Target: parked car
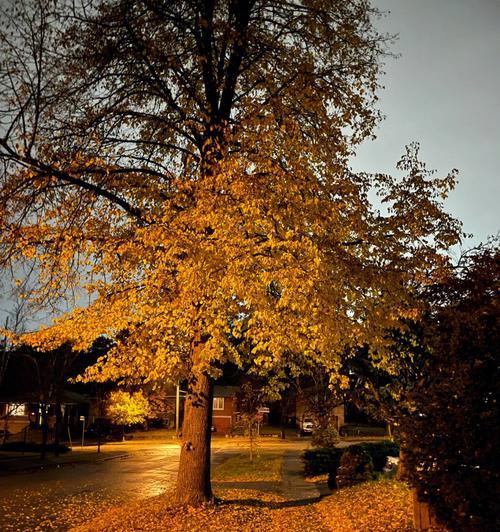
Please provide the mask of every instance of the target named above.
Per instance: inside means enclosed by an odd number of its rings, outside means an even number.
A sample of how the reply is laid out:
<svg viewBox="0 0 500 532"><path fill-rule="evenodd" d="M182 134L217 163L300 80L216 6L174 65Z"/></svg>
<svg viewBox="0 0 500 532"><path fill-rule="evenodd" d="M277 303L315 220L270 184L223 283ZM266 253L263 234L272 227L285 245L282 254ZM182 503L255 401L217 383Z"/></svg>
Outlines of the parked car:
<svg viewBox="0 0 500 532"><path fill-rule="evenodd" d="M299 422L299 428L301 435L311 434L314 430L314 423L312 418L310 417L304 416Z"/></svg>

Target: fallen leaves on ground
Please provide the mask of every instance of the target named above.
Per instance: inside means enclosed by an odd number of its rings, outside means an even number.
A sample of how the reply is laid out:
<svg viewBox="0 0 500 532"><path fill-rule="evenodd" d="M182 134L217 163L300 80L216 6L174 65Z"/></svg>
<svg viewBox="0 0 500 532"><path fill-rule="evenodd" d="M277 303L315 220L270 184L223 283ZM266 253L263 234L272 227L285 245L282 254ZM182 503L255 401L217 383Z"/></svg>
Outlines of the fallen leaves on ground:
<svg viewBox="0 0 500 532"><path fill-rule="evenodd" d="M325 525L330 532L351 532L355 531L378 532L400 532L413 531L412 521L413 509L411 492L406 484L395 480L379 480L365 483L339 490L315 504L316 509L320 514Z"/></svg>
<svg viewBox="0 0 500 532"><path fill-rule="evenodd" d="M125 532L140 531L157 532L161 531L178 532L184 531L201 532L218 531L269 532L273 531L304 532L408 532L413 530L411 493L406 485L397 481L377 481L363 484L338 491L316 503L303 504L285 499L279 495L250 490L217 490L216 495L222 499L222 503L196 508L176 508L169 505L170 495L164 495L133 503L125 507L114 509L103 514L86 525L75 528L72 532Z"/></svg>
<svg viewBox="0 0 500 532"><path fill-rule="evenodd" d="M91 520L96 514L103 513L119 504L124 504L124 498L108 496L104 498L102 492L86 490L82 485L82 491L75 495L61 495L60 491L45 487L37 492L31 492L28 497L23 489L14 489L8 497L3 497L0 503L1 532L44 532L60 530L66 530L70 527L82 522Z"/></svg>
<svg viewBox="0 0 500 532"><path fill-rule="evenodd" d="M169 496L165 495L134 503L125 508L114 509L93 520L86 525L72 529L72 532L129 532L133 531L164 532L202 532L213 531L272 532L277 531L298 532L308 531L327 532L327 528L322 527L320 517L312 505L306 506L298 506L277 495L249 490L218 490L215 495L223 498L223 502L198 508L174 508L169 505Z"/></svg>

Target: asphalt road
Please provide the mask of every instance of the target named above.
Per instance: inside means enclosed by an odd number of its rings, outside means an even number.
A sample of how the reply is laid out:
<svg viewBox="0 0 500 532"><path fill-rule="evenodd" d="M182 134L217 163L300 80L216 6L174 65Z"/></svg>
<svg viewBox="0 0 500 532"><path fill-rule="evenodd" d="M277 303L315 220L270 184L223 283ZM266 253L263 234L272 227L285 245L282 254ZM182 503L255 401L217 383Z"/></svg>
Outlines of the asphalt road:
<svg viewBox="0 0 500 532"><path fill-rule="evenodd" d="M1 532L14 531L59 531L68 530L71 526L88 520L99 512L127 501L159 494L173 487L178 467L179 449L177 445L160 444L132 452L126 457L93 464L81 464L40 471L10 475L0 477L0 528Z"/></svg>

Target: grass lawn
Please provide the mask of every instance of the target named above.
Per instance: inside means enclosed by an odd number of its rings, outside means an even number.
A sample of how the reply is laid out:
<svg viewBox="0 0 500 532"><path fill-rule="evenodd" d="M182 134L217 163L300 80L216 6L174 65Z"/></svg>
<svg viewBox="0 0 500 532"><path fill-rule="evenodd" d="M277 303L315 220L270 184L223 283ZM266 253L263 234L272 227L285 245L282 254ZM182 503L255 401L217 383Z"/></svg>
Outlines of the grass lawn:
<svg viewBox="0 0 500 532"><path fill-rule="evenodd" d="M218 466L215 471L213 476L213 480L218 481L239 481L243 482L260 481L279 481L281 478L281 470L283 459L282 453L264 452L260 451L258 455L254 454L252 463L249 458L249 453L240 454L230 458Z"/></svg>

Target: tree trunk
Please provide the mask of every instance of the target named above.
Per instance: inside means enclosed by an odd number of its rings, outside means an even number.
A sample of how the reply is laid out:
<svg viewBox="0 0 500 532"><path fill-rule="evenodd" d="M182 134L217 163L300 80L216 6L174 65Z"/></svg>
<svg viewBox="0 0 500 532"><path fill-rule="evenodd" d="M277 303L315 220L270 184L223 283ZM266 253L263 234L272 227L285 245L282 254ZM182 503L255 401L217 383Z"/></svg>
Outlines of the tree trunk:
<svg viewBox="0 0 500 532"><path fill-rule="evenodd" d="M59 448L61 440L62 418L62 414L60 401L58 399L55 406L55 417L54 438L55 452L55 456L59 456Z"/></svg>
<svg viewBox="0 0 500 532"><path fill-rule="evenodd" d="M286 402L284 397L282 397L281 399L280 426L280 435L281 439L285 439L286 435L285 431L286 419Z"/></svg>
<svg viewBox="0 0 500 532"><path fill-rule="evenodd" d="M6 444L8 436L8 422L10 413L9 410L9 406L7 403L5 406L5 414L3 420L4 421L3 425L4 429L2 441L2 447Z"/></svg>
<svg viewBox="0 0 500 532"><path fill-rule="evenodd" d="M403 481L407 480L407 472L405 460L405 452L401 442L399 455L399 459L396 478L399 480Z"/></svg>
<svg viewBox="0 0 500 532"><path fill-rule="evenodd" d="M101 419L99 418L96 423L97 431L97 453L100 453L101 451Z"/></svg>
<svg viewBox="0 0 500 532"><path fill-rule="evenodd" d="M434 527L439 526L439 524L436 519L433 511L429 503L425 502L421 502L418 497L417 491L414 487L412 490L413 498L413 522L415 530L427 530Z"/></svg>
<svg viewBox="0 0 500 532"><path fill-rule="evenodd" d="M46 457L46 451L48 436L48 405L42 402L42 439L41 458L43 461Z"/></svg>
<svg viewBox="0 0 500 532"><path fill-rule="evenodd" d="M175 499L178 504L196 506L213 500L210 478L210 446L212 421L213 381L207 374L195 375L191 374L188 381L188 391L185 403L185 411L182 429L182 443L179 467L175 495Z"/></svg>

